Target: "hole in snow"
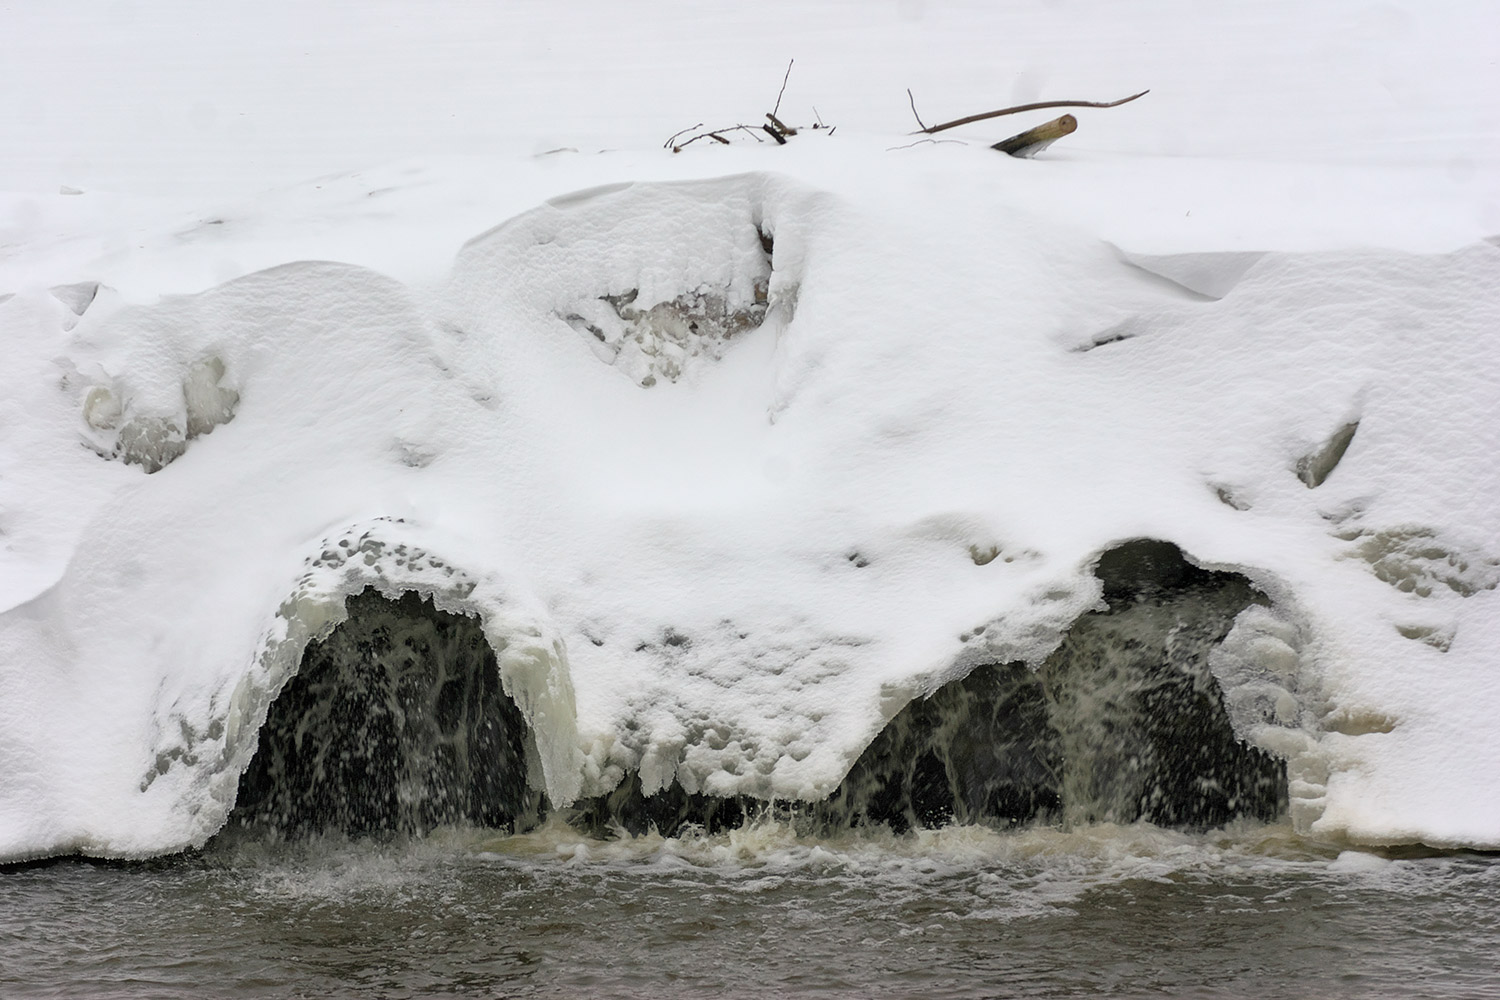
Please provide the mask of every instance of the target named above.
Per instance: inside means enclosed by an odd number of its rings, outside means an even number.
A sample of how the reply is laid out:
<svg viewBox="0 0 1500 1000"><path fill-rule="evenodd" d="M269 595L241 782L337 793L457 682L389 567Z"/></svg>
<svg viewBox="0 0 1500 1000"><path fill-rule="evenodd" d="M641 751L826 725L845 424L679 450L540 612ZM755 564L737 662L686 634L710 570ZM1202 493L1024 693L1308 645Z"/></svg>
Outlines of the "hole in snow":
<svg viewBox="0 0 1500 1000"><path fill-rule="evenodd" d="M1342 426L1325 442L1317 449L1305 455L1298 460L1295 467L1296 475L1310 488L1316 488L1325 482L1343 458L1354 437L1359 425L1358 420Z"/></svg>
<svg viewBox="0 0 1500 1000"><path fill-rule="evenodd" d="M159 471L185 453L188 441L232 420L240 400L239 392L224 383L227 370L221 358L210 356L191 365L181 378L180 396L156 407L140 400L130 389L116 381L90 388L84 399L82 410L92 447L103 457L141 466L148 475ZM169 395L176 396L175 387Z"/></svg>
<svg viewBox="0 0 1500 1000"><path fill-rule="evenodd" d="M1216 827L1242 815L1269 820L1285 809L1287 788L1284 763L1237 740L1209 665L1210 655L1228 633L1241 610L1265 600L1241 576L1195 568L1172 543L1138 539L1104 553L1096 567L1109 608L1083 615L1037 672L1017 663L982 667L903 709L863 754L835 796L834 805L846 823L879 822L898 830L957 821L1007 825L1055 819L1077 822L1147 822L1195 828Z"/></svg>
<svg viewBox="0 0 1500 1000"><path fill-rule="evenodd" d="M598 305L563 317L568 324L594 342L601 357L628 372L642 387L678 380L694 358L719 359L732 338L758 328L766 317L769 274L754 277L752 301L737 302L729 289L701 288L652 305L639 305L639 289L632 289L622 294L599 296Z"/></svg>
<svg viewBox="0 0 1500 1000"><path fill-rule="evenodd" d="M499 279L542 314L570 327L600 360L614 367L644 388L689 377L694 368L720 360L734 341L761 327L773 315L788 322L795 308L795 281L788 280L799 268L798 249L778 226L777 218L795 218L786 199L806 197L775 177L754 174L700 181L614 185L557 198L469 242L460 256L455 277L463 284L489 287Z"/></svg>
<svg viewBox="0 0 1500 1000"><path fill-rule="evenodd" d="M1452 630L1430 626L1416 625L1396 625L1398 633L1409 640L1418 641L1431 646L1441 652L1449 652L1454 634Z"/></svg>
<svg viewBox="0 0 1500 1000"><path fill-rule="evenodd" d="M477 619L441 611L412 592L393 602L370 589L347 600L349 616L324 641L308 644L299 670L272 703L251 764L241 778L232 823L284 838L323 832L418 834L443 823L515 828L535 824L542 808L541 794L528 786L527 730L519 709L502 691L495 657Z"/></svg>

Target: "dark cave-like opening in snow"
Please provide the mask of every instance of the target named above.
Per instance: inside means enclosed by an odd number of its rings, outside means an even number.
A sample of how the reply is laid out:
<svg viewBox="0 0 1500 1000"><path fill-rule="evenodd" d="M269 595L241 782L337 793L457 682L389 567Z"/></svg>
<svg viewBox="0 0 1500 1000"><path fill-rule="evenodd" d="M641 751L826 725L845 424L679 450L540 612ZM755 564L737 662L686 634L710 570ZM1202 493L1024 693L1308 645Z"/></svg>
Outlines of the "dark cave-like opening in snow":
<svg viewBox="0 0 1500 1000"><path fill-rule="evenodd" d="M409 591L394 602L369 589L347 600L348 617L324 640L307 645L299 670L272 703L252 761L241 778L230 824L288 837L330 832L358 835L391 833L419 834L439 825L462 824L511 829L532 825L540 815L543 798L527 782L527 728L518 708L502 691L495 657L476 618L437 610L431 601Z"/></svg>
<svg viewBox="0 0 1500 1000"><path fill-rule="evenodd" d="M899 712L853 767L829 805L847 823L878 822L899 830L955 822L1013 825L1039 821L1151 823L1193 829L1214 828L1241 816L1270 821L1286 810L1285 762L1235 737L1209 657L1244 609L1267 600L1242 575L1194 567L1172 543L1138 538L1105 552L1096 566L1107 608L1082 615L1036 672L1019 663L985 665Z"/></svg>

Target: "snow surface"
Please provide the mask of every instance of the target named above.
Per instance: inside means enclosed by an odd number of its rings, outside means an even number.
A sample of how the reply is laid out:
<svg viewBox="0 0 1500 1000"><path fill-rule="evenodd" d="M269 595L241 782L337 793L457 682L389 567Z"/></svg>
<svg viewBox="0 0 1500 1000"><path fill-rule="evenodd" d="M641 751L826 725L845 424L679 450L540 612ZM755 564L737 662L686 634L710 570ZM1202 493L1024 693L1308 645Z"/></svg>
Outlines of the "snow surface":
<svg viewBox="0 0 1500 1000"><path fill-rule="evenodd" d="M354 21L340 4L229 7L59 4L0 13L0 338L0 856L153 854L203 842L222 824L269 702L353 591L414 588L482 618L508 689L535 728L540 779L556 804L606 790L636 767L646 786L813 799L826 794L894 712L982 661L1042 658L1099 594L1089 567L1112 544L1140 536L1173 540L1201 565L1243 571L1274 601L1244 614L1213 663L1240 735L1288 757L1297 829L1333 842L1500 846L1500 470L1500 247L1500 108L1493 8L1483 4L1019 4L1010 9L909 2L880 6L760 4L735 14L667 3L375 9ZM1009 160L984 147L1034 120L955 129L953 142L912 144L906 86L929 121L1030 99L1150 96L1115 110L1077 113L1081 128L1036 161ZM839 125L790 142L657 148L683 125L758 121L793 56L782 118ZM1329 443L1355 429L1332 472Z"/></svg>

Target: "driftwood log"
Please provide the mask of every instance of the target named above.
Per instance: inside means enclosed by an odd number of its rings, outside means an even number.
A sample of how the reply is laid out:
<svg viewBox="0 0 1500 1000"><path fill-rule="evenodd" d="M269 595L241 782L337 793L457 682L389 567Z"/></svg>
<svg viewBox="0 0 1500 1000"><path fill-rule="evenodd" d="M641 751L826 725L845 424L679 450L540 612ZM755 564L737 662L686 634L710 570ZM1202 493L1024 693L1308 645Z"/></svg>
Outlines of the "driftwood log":
<svg viewBox="0 0 1500 1000"><path fill-rule="evenodd" d="M993 144L992 148L1015 157L1028 158L1045 149L1058 139L1075 131L1077 127L1077 119L1071 115L1065 115Z"/></svg>

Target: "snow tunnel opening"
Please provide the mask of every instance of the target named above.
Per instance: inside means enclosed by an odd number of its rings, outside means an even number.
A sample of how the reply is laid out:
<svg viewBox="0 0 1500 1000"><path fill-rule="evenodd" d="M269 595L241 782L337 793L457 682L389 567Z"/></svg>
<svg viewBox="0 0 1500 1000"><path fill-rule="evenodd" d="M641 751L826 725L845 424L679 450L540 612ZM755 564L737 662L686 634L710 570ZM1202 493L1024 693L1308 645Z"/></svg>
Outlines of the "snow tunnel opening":
<svg viewBox="0 0 1500 1000"><path fill-rule="evenodd" d="M298 670L271 704L251 762L241 777L230 825L286 839L334 832L347 835L421 835L439 825L468 825L515 830L536 824L543 806L541 793L528 783L528 730L520 710L502 690L496 659L478 619L437 609L432 600L409 591L392 601L371 588L346 599L347 617L325 639L307 644Z"/></svg>
<svg viewBox="0 0 1500 1000"><path fill-rule="evenodd" d="M1138 538L1105 551L1094 568L1107 607L1083 614L1035 672L1022 663L987 664L904 708L862 754L829 804L849 823L883 823L899 830L957 822L1007 826L1038 822L1086 823L1143 821L1190 829L1209 829L1242 817L1270 821L1284 813L1288 801L1285 762L1235 736L1209 657L1245 609L1269 602L1243 575L1195 567L1173 543Z"/></svg>

